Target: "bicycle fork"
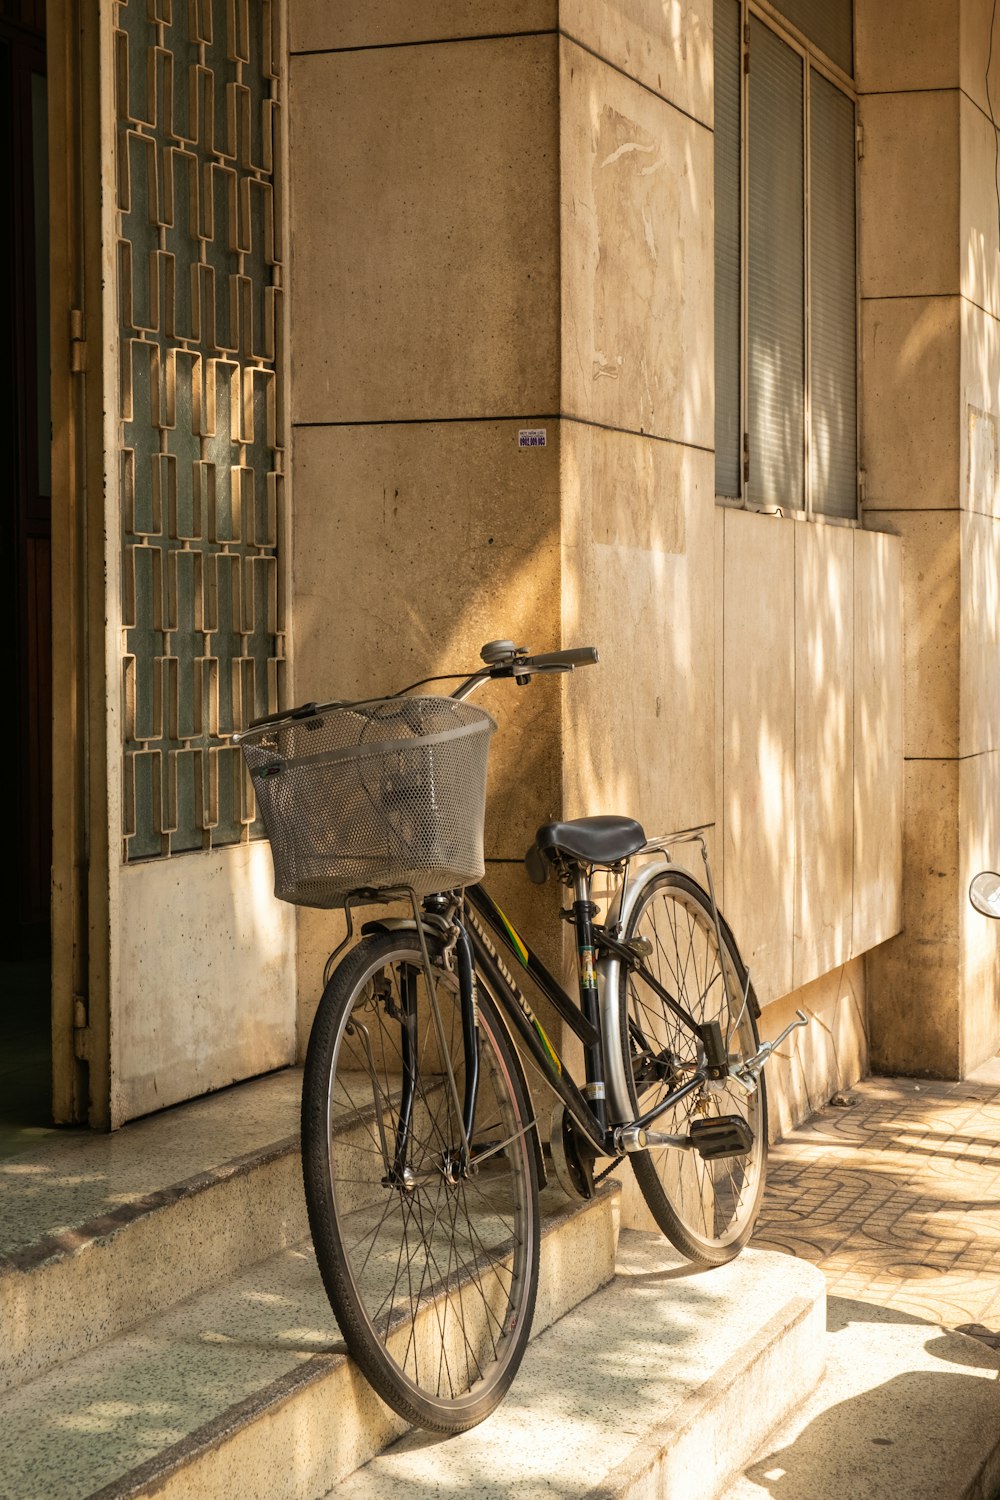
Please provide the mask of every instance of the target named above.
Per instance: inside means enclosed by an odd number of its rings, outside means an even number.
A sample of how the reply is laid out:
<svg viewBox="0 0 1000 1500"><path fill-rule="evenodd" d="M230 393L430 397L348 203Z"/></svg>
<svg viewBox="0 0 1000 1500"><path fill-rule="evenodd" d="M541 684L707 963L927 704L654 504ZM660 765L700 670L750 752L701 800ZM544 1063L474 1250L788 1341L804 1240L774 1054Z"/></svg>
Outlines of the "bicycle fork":
<svg viewBox="0 0 1000 1500"><path fill-rule="evenodd" d="M447 1179L454 1182L466 1173L471 1161L471 1144L479 1087L479 1056L478 1011L471 944L463 927L458 929L455 950L462 1029L462 1047L465 1070L462 1102L459 1110L457 1090L437 995L434 973L427 971L427 991L432 1023L442 1054L441 1061L452 1108L446 1112L446 1119L456 1115L461 1122L461 1140L453 1145L443 1141L441 1170ZM381 1126L383 1156L386 1160L385 1185L410 1189L416 1180L407 1165L413 1129L414 1105L421 1088L420 1041L416 968L406 964L401 972L400 995L402 1007L399 1017L403 1071L391 1166Z"/></svg>

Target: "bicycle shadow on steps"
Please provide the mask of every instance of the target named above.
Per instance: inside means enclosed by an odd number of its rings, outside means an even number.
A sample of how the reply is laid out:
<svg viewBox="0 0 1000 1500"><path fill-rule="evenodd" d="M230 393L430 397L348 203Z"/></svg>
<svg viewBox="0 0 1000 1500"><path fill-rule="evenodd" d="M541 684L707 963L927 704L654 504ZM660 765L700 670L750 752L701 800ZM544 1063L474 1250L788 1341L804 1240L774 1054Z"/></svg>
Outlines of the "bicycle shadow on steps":
<svg viewBox="0 0 1000 1500"><path fill-rule="evenodd" d="M883 1500L889 1495L918 1500L991 1500L1000 1490L1000 1352L973 1337L947 1329L900 1310L832 1295L828 1300L828 1355L826 1375L803 1409L783 1427L725 1495L725 1500L748 1500L766 1494L778 1500L832 1500L849 1494L853 1500Z"/></svg>

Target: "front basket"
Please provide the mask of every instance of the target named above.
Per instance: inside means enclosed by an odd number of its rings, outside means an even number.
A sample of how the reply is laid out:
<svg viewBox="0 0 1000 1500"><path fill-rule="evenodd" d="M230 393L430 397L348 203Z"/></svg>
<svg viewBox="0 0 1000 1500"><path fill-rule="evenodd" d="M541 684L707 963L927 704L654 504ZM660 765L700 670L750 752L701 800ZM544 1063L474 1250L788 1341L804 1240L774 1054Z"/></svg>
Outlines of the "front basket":
<svg viewBox="0 0 1000 1500"><path fill-rule="evenodd" d="M295 904L324 908L341 907L352 892L410 887L420 896L471 884L484 876L483 829L488 748L496 724L489 714L474 705L430 696L392 699L332 707L304 717L290 717L249 732L240 741L272 851L276 897Z"/></svg>

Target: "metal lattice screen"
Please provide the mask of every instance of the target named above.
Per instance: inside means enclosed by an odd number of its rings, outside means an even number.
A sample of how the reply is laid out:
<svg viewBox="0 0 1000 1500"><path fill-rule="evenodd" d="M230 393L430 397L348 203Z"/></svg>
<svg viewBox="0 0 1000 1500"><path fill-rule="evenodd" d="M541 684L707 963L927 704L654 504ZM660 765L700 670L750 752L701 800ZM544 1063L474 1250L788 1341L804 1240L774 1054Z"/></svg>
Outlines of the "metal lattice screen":
<svg viewBox="0 0 1000 1500"><path fill-rule="evenodd" d="M259 832L251 789L231 736L255 716L276 708L283 653L282 591L278 557L283 511L282 403L279 387L281 292L280 214L276 204L280 129L277 4L266 0L118 0L115 10L121 455L125 857L132 859L236 843Z"/></svg>

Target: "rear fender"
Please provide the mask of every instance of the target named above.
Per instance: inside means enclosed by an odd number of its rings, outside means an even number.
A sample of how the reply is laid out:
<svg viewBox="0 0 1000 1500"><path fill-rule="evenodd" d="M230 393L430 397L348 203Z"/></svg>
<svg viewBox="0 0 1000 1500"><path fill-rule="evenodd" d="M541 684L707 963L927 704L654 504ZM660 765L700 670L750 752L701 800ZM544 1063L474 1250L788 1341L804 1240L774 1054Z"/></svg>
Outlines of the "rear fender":
<svg viewBox="0 0 1000 1500"><path fill-rule="evenodd" d="M625 1062L622 1056L620 1010L621 963L613 954L605 954L598 960L597 969L601 1023L609 1112L612 1124L625 1124L631 1120L633 1112L625 1072ZM634 880L617 892L605 918L607 927L624 929L634 907L647 886L660 875L676 868L668 859L659 859L644 868Z"/></svg>

